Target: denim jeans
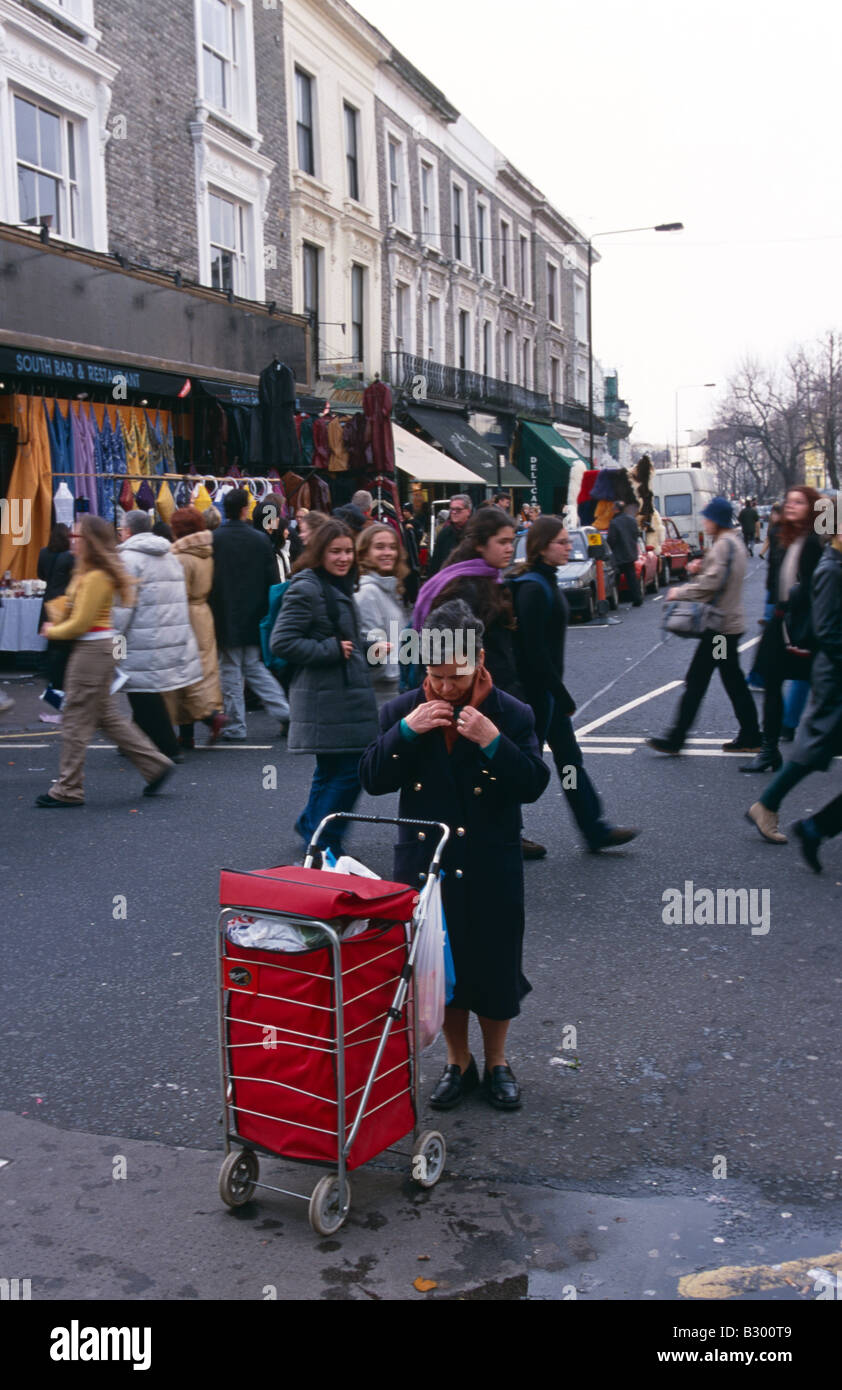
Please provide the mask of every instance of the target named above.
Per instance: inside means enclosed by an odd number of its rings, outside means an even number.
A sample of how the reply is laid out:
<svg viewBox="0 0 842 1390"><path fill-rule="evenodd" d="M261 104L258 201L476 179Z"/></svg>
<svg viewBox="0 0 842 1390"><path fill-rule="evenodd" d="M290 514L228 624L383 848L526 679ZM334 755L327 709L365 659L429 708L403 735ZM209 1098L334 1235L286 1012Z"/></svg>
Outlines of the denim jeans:
<svg viewBox="0 0 842 1390"><path fill-rule="evenodd" d="M599 849L607 843L612 827L606 820L600 798L584 766L582 753L577 741L570 717L564 714L552 696L545 694L538 706L534 708L539 745L543 748L544 741L549 745L568 804L579 829L590 849Z"/></svg>
<svg viewBox="0 0 842 1390"><path fill-rule="evenodd" d="M352 812L361 794L359 771L361 753L347 754L317 754L308 803L297 820L295 828L308 845L315 830L324 817L335 812ZM330 849L337 857L341 851L342 841L348 827L345 822L336 822L328 827L320 842L319 849Z"/></svg>

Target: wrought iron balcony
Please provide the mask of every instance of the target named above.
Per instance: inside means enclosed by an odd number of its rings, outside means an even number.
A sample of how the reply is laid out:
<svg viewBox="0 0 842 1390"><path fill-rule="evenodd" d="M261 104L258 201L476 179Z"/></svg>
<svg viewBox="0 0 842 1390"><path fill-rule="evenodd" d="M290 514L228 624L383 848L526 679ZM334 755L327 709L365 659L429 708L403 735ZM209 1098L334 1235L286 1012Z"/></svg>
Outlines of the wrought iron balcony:
<svg viewBox="0 0 842 1390"><path fill-rule="evenodd" d="M478 408L493 408L542 416L552 418L550 397L512 382L506 382L483 374L454 367L402 351L385 353L385 378L394 388L404 391L416 400L427 399L468 404Z"/></svg>

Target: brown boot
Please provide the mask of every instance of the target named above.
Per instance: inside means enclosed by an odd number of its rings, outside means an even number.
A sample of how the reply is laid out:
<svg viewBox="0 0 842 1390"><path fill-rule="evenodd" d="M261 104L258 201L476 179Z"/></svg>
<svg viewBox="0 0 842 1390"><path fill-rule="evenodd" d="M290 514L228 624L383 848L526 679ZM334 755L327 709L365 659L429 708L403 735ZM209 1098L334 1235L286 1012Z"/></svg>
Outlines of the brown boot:
<svg viewBox="0 0 842 1390"><path fill-rule="evenodd" d="M774 844L784 844L788 843L787 837L778 829L779 821L778 814L769 810L760 802L755 802L746 813L746 819L753 823L763 838L767 841Z"/></svg>

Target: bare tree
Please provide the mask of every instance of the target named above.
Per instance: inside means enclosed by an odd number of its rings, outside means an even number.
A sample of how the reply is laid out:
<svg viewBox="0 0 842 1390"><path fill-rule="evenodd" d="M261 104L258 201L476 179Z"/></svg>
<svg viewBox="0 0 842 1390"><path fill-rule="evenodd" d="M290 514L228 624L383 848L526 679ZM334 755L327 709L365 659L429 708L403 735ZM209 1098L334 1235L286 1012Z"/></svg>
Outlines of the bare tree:
<svg viewBox="0 0 842 1390"><path fill-rule="evenodd" d="M770 368L747 358L726 386L726 394L718 409L712 432L717 456L710 461L721 470L723 481L732 480L732 491L762 496L788 489L804 479L804 453L812 438L807 418L808 387L801 361L797 357L788 359L783 369Z"/></svg>
<svg viewBox="0 0 842 1390"><path fill-rule="evenodd" d="M810 446L822 455L829 483L835 491L839 489L840 450L842 446L842 346L839 332L828 331L812 349L802 349L797 356L797 369L803 381L807 429Z"/></svg>

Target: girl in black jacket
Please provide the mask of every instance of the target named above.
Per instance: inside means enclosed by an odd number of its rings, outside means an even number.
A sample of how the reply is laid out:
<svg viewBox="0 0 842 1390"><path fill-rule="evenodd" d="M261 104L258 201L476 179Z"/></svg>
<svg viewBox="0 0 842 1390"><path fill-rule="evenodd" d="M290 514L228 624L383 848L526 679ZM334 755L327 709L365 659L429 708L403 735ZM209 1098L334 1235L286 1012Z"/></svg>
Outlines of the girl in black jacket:
<svg viewBox="0 0 842 1390"><path fill-rule="evenodd" d="M606 821L600 799L586 771L572 724L575 703L564 684L564 647L568 617L567 603L557 584L557 567L569 562L571 542L563 520L556 516L542 516L533 523L527 535L525 563L511 580L517 623L514 647L520 681L534 713L539 742L549 744L570 809L591 853L631 841L639 832L633 829L615 828Z"/></svg>

